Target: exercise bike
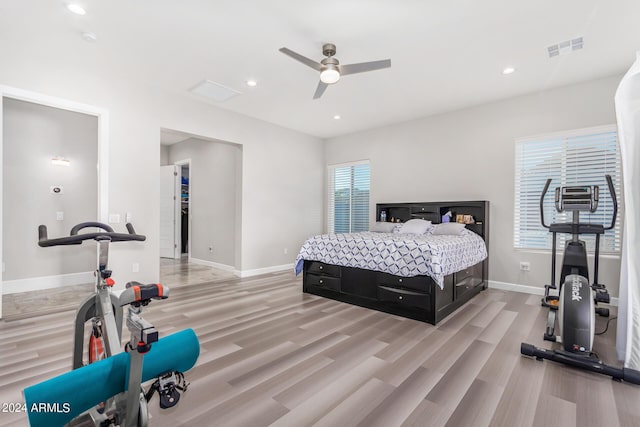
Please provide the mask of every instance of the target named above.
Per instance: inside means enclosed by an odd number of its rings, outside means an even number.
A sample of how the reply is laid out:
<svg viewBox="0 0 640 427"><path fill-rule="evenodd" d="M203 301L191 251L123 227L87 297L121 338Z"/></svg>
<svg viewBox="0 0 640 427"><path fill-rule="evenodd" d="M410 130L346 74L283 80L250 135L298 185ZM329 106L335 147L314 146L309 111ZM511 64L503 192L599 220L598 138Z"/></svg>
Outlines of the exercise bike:
<svg viewBox="0 0 640 427"><path fill-rule="evenodd" d="M181 391L186 391L187 384L182 373L194 365L199 353L199 344L193 330L189 329L159 340L159 333L152 324L142 318L142 309L154 299L165 299L169 297L169 288L158 284L126 283L126 289L119 293L111 291L115 283L108 268L109 243L113 242L144 241L146 236L137 234L131 224L125 224L129 233L117 233L108 225L96 222L86 222L74 226L67 237L48 239L46 225L39 226L39 247L80 244L87 240L95 240L98 244L98 264L95 273L97 291L82 302L76 313L72 371L24 390L30 425L102 426L148 426L148 414L147 403L158 390L160 397L160 407L166 409L178 403ZM91 332L87 348L89 355L87 365L83 360L85 349L85 324L91 321ZM131 334L122 352L121 341L123 322ZM141 382L155 380L146 393ZM98 229L92 232L78 233L85 228ZM123 307L127 307L127 315L123 316Z"/></svg>
<svg viewBox="0 0 640 427"><path fill-rule="evenodd" d="M597 212L599 201L599 186L574 186L556 187L555 192L555 208L557 212L572 212L572 222L546 224L544 216L544 199L552 180L547 179L540 200L541 224L553 234L552 243L551 283L545 286L545 293L541 304L549 309L544 340L561 343L563 349L555 350L548 350L525 343L521 343L521 354L535 357L539 360L546 359L610 376L615 379L640 385L640 372L632 369L624 368L617 368L604 364L592 351L595 332L595 314L608 318L610 310L596 306L600 302L609 304L610 298L605 285L598 283L599 250L600 238L606 231L614 228L618 209L616 195L610 175L606 175L607 186L613 203L613 216L609 225L580 223L580 212ZM572 236L565 246L559 286L556 286L556 249L557 233L564 233ZM587 234L595 235L595 250L593 283L589 285L589 276L586 245L578 236Z"/></svg>

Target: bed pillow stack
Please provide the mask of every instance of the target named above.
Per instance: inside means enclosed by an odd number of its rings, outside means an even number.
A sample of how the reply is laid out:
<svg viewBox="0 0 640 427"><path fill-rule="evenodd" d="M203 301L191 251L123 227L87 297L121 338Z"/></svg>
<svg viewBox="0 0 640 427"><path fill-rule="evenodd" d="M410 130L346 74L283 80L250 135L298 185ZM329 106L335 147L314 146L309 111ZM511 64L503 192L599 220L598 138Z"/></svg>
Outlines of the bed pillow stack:
<svg viewBox="0 0 640 427"><path fill-rule="evenodd" d="M391 233L394 232L394 228L396 227L396 223L386 222L376 222L370 229L371 232L387 233Z"/></svg>
<svg viewBox="0 0 640 427"><path fill-rule="evenodd" d="M457 223L442 223L436 225L433 231L433 235L460 235L465 228L465 224Z"/></svg>
<svg viewBox="0 0 640 427"><path fill-rule="evenodd" d="M398 232L402 234L424 234L433 228L431 221L420 219L411 219L402 225Z"/></svg>

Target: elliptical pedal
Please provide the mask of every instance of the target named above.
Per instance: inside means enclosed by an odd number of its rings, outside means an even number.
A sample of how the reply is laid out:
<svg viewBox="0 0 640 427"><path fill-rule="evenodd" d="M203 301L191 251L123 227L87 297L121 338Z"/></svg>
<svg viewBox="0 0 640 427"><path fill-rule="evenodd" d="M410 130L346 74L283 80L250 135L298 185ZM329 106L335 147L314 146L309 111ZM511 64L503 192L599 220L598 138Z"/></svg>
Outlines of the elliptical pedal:
<svg viewBox="0 0 640 427"><path fill-rule="evenodd" d="M541 299L541 305L545 307L549 308L552 310L557 310L559 306L559 298L560 297L556 296L547 295Z"/></svg>

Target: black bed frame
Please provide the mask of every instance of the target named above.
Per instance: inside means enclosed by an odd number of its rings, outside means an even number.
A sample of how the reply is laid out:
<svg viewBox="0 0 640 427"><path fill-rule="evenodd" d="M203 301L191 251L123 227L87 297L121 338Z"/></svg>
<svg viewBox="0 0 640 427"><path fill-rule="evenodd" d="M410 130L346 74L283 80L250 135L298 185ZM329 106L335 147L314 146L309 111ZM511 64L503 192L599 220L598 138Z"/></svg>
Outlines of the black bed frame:
<svg viewBox="0 0 640 427"><path fill-rule="evenodd" d="M356 268L327 264L316 261L304 261L303 286L304 292L313 294L385 312L435 324L487 287L489 258L464 270L446 276L443 290L428 276L402 277L380 272ZM453 214L452 222L456 220L457 215L471 215L476 222L465 226L482 236L489 250L489 201L463 201L459 202L395 203L376 204L376 219L384 211L389 222L391 218L404 222L413 218L422 218L439 224L443 215L449 211Z"/></svg>

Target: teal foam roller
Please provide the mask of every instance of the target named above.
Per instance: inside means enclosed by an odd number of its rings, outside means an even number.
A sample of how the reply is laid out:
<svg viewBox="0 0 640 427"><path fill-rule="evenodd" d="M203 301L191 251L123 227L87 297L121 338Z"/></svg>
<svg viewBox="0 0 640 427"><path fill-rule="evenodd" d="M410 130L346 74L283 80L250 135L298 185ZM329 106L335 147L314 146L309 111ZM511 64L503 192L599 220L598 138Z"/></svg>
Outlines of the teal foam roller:
<svg viewBox="0 0 640 427"><path fill-rule="evenodd" d="M125 391L128 387L129 353L120 353L114 356L66 373L24 389L24 394L29 422L32 427L41 427L62 426L80 414L115 395ZM186 372L194 366L198 358L200 350L198 338L192 329L187 329L162 338L152 345L151 349L143 358L142 382L144 382L170 371Z"/></svg>

